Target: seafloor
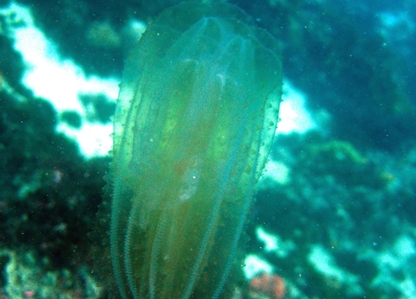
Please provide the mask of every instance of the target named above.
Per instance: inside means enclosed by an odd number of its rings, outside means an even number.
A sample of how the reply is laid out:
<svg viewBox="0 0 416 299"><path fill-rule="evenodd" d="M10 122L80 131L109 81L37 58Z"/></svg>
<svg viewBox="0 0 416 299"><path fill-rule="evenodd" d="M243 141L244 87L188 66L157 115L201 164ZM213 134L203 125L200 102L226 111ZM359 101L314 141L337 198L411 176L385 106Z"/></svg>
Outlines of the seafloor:
<svg viewBox="0 0 416 299"><path fill-rule="evenodd" d="M282 126L276 137L271 157L248 217L245 273L247 282L236 290L236 298L366 298L407 299L416 298L416 86L416 3L412 0L385 1L367 0L356 1L260 0L245 1L231 1L252 16L256 25L269 31L281 44L285 97L282 108ZM108 153L111 129L102 133L98 128L110 128L117 94L117 87L128 50L139 37L146 24L175 1L110 1L76 0L54 1L26 0L4 1L0 2L0 222L0 298L105 298L107 294L104 284L94 269L89 235L95 224L98 207L105 193L105 177L111 157ZM110 92L104 87L79 88L83 83L76 81L75 103L67 99L73 82L65 76L51 70L29 55L43 50L65 69L87 80L109 82ZM53 53L27 32L22 36L21 31L30 26L42 34L54 48ZM89 139L96 143L91 148L80 143ZM264 282L265 272L275 279ZM283 128L288 121L293 127Z"/></svg>

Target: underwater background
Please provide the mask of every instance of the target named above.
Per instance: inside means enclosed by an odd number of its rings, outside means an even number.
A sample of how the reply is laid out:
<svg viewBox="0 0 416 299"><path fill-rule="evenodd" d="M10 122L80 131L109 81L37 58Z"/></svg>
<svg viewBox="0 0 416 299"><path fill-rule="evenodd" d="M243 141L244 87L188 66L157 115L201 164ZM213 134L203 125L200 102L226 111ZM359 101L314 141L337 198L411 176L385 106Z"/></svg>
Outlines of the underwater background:
<svg viewBox="0 0 416 299"><path fill-rule="evenodd" d="M283 66L283 100L273 149L250 210L245 231L245 267L241 268L246 281L235 292L234 298L416 298L416 84L416 4L413 0L393 1L367 1L248 0L227 2L237 5L253 18L256 25L272 34L279 42ZM107 194L105 188L112 143L112 120L124 63L128 53L145 29L160 12L179 1L87 1L75 0L47 1L0 1L0 298L107 298L107 291L101 277L97 275L89 233L94 230L98 207Z"/></svg>

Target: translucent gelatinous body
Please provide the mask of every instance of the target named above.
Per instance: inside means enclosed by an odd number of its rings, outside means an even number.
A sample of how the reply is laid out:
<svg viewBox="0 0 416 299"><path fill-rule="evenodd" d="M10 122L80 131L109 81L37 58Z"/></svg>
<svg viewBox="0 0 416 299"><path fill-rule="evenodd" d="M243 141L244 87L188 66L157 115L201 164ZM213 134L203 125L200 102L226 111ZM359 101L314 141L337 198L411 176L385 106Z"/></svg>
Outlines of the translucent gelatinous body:
<svg viewBox="0 0 416 299"><path fill-rule="evenodd" d="M265 32L253 26L249 18L234 6L223 4L212 6L186 2L167 10L151 24L127 61L115 116L113 179L113 195L111 222L111 251L114 274L118 289L123 298L199 298L216 298L220 296L233 262L237 244L253 193L253 189L260 175L269 153L276 125L281 92L281 65L275 40Z"/></svg>

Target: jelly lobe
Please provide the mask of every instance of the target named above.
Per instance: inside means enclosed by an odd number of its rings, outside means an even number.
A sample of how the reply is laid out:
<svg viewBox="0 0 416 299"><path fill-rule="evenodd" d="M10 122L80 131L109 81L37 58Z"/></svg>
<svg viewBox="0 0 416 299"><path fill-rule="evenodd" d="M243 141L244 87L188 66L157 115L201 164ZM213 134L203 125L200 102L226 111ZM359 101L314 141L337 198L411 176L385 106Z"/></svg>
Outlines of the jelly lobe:
<svg viewBox="0 0 416 299"><path fill-rule="evenodd" d="M249 17L236 7L226 4L205 5L194 3L184 3L164 11L149 27L137 46L133 50L126 63L114 121L114 161L112 166L113 192L110 240L114 276L121 298L216 298L220 297L233 263L237 245L255 186L265 164L274 136L281 94L281 64L276 41L264 31L253 26Z"/></svg>

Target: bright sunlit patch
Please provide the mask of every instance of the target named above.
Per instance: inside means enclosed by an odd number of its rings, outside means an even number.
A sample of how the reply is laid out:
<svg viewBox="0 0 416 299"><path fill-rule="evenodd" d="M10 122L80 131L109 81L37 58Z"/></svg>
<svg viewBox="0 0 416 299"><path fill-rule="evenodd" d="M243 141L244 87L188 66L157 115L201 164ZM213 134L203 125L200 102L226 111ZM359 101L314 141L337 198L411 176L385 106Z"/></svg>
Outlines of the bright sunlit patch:
<svg viewBox="0 0 416 299"><path fill-rule="evenodd" d="M308 257L309 263L313 266L315 270L328 279L328 281L332 281L336 283L348 285L350 294L354 295L357 297L361 297L364 292L359 282L358 276L348 271L345 267L341 267L337 265L334 256L321 245L315 245L311 247L311 250Z"/></svg>
<svg viewBox="0 0 416 299"><path fill-rule="evenodd" d="M50 101L58 112L67 111L75 111L84 118L83 125L80 129L69 128L65 123L58 124L57 131L61 132L77 141L83 154L87 156L106 155L112 147L111 130L111 125L102 125L92 124L85 121L86 112L79 99L80 94L104 95L108 98L115 100L117 96L119 79L113 78L101 78L94 76L87 76L82 68L69 59L62 60L59 56L56 46L35 26L29 9L19 4L13 3L6 9L1 10L2 14L11 17L14 13L13 21L19 20L24 26L15 26L12 33L15 40L14 47L23 55L27 68L23 76L23 83L33 91L34 95ZM283 101L280 108L280 120L276 133L287 134L291 132L297 132L302 133L317 127L315 122L305 107L305 96L286 81L284 85Z"/></svg>
<svg viewBox="0 0 416 299"><path fill-rule="evenodd" d="M245 265L243 269L244 273L246 279L249 280L253 278L257 275L261 273L266 273L270 274L273 273L274 268L273 267L270 263L253 254L251 254L246 256L244 263Z"/></svg>
<svg viewBox="0 0 416 299"><path fill-rule="evenodd" d="M309 112L306 110L305 105L306 97L301 92L297 90L286 80L283 85L283 100L280 106L280 110L279 114L280 120L277 128L276 133L281 134L287 134L293 132L303 133L309 130L318 128L315 122L312 118Z"/></svg>
<svg viewBox="0 0 416 299"><path fill-rule="evenodd" d="M263 249L267 252L274 252L278 257L283 258L287 257L289 253L295 249L295 244L290 240L285 241L277 235L273 235L265 230L259 225L256 229L256 236L258 240L264 244Z"/></svg>
<svg viewBox="0 0 416 299"><path fill-rule="evenodd" d="M14 48L23 55L26 65L26 70L23 75L23 84L33 91L34 95L50 101L58 112L71 110L77 112L81 117L85 118L86 112L79 99L79 94L104 95L109 99L115 100L117 96L119 79L113 78L100 78L96 76L87 76L82 68L69 59L62 60L59 55L55 44L48 40L46 36L34 25L33 18L29 9L19 4L13 3L7 8L0 11L13 22L19 21L24 26L11 26L14 40ZM112 131L112 125L101 125L88 123L84 119L83 126L79 129L70 128L64 123L59 123L56 130L74 139L78 142L81 152L88 157L99 155L106 155L112 147L112 140L110 135Z"/></svg>
<svg viewBox="0 0 416 299"><path fill-rule="evenodd" d="M401 25L406 27L412 30L414 30L416 26L411 17L410 18L407 12L401 12L397 14L395 14L391 12L382 12L384 13L379 13L378 16L383 26L391 28L396 27Z"/></svg>
<svg viewBox="0 0 416 299"><path fill-rule="evenodd" d="M416 298L416 284L414 281L414 267L411 261L415 259L416 255L416 245L413 237L407 235L403 235L398 237L394 243L394 245L387 248L383 251L378 253L371 251L367 252L365 257L374 259L378 268L378 275L373 279L372 284L376 286L382 286L386 284L396 285L402 294L405 294L404 298ZM399 272L403 273L403 276L392 276L391 273L399 273Z"/></svg>
<svg viewBox="0 0 416 299"><path fill-rule="evenodd" d="M282 162L277 161L270 158L266 164L264 172L262 176L259 181L257 188L260 189L266 189L271 188L276 186L276 184L283 185L287 185L290 181L290 168Z"/></svg>
<svg viewBox="0 0 416 299"><path fill-rule="evenodd" d="M265 250L267 252L275 250L278 248L278 241L276 237L266 232L263 228L259 227L257 227L256 232L257 237L260 241L264 242Z"/></svg>
<svg viewBox="0 0 416 299"><path fill-rule="evenodd" d="M84 155L88 157L98 156L102 156L107 155L112 148L112 140L111 135L113 131L113 124L111 123L104 125L103 124L89 123L85 122L81 130L75 129L71 127L64 123L60 123L58 130L63 133L67 136L77 141Z"/></svg>
<svg viewBox="0 0 416 299"><path fill-rule="evenodd" d="M394 51L396 54L401 56L411 64L413 63L414 51L414 47L409 41L413 40L416 30L416 24L415 19L411 11L400 9L398 10L380 12L375 15L378 18L379 24L377 29L378 33L383 39L382 47L394 47ZM396 73L395 77L399 75Z"/></svg>

